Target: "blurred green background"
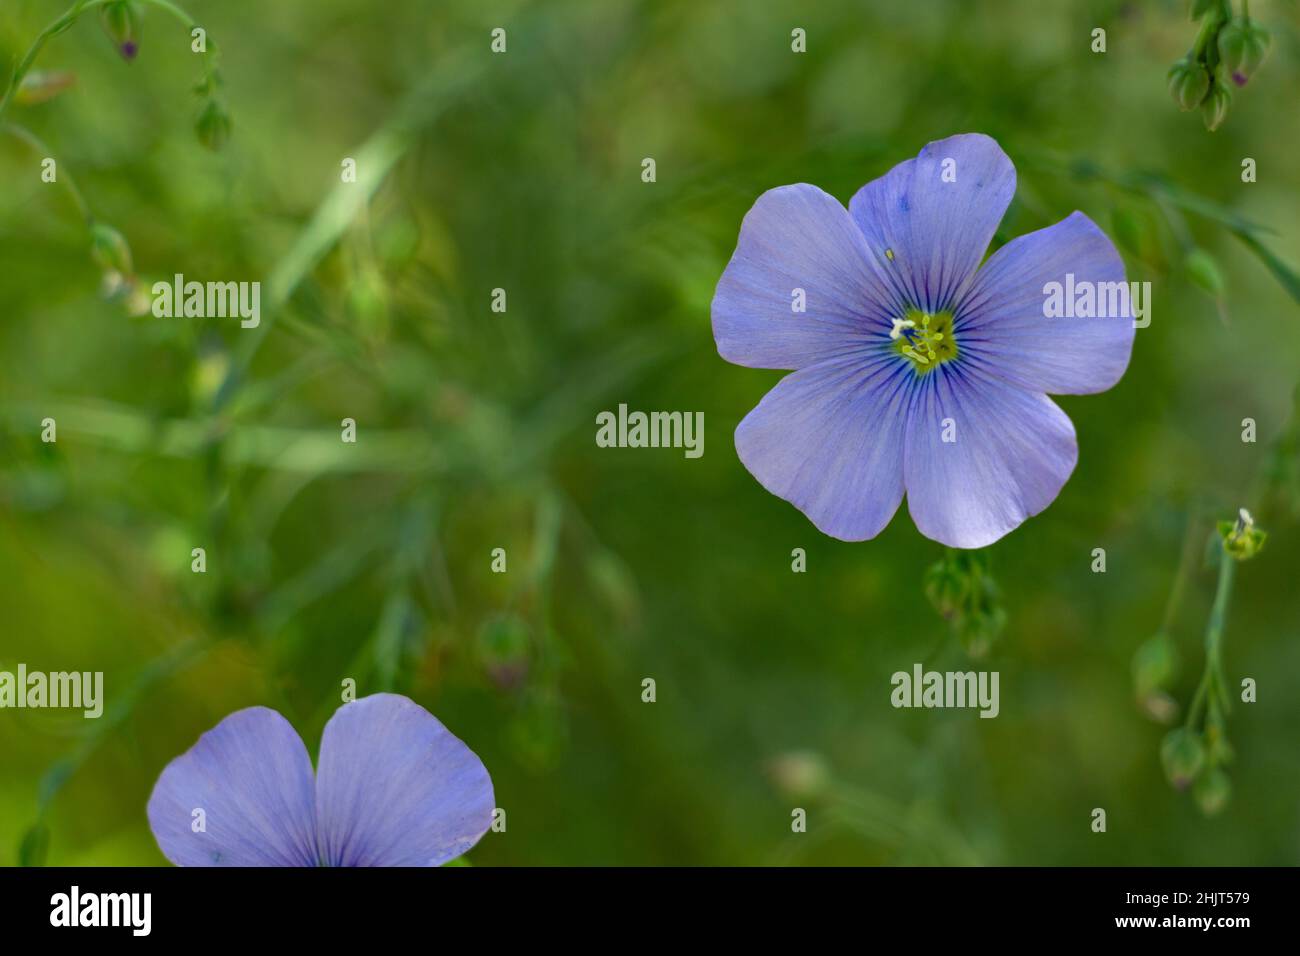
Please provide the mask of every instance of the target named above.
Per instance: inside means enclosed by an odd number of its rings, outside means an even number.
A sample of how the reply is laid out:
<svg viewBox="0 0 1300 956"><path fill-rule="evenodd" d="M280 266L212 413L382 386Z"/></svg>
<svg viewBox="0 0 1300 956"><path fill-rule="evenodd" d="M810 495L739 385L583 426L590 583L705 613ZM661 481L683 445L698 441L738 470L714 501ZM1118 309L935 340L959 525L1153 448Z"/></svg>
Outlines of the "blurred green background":
<svg viewBox="0 0 1300 956"><path fill-rule="evenodd" d="M0 137L0 668L104 671L108 711L98 722L51 710L0 710L0 864L162 864L143 811L160 769L233 709L263 703L284 712L314 752L344 680L413 696L483 757L509 824L468 854L473 864L1295 864L1300 861L1300 649L1298 444L1288 428L1300 367L1300 239L1300 9L1288 0L1251 4L1274 34L1271 55L1215 134L1169 100L1164 73L1196 33L1183 2L596 2L191 0L218 51L232 138L214 153L195 137L202 66L182 22L144 6L136 61L119 58L92 12L45 47L35 68L75 71L76 83L51 100L6 112L47 145ZM765 492L735 458L733 427L784 374L729 366L713 347L709 303L747 208L768 187L810 181L842 199L935 139L966 130L992 134L1018 166L1018 193L994 244L1084 210L1123 245L1130 278L1153 283L1153 324L1138 333L1129 373L1110 393L1060 400L1079 431L1080 465L1054 505L988 551L1007 627L977 664L926 600L925 571L944 555L901 511L878 540L852 545L825 538L793 507ZM1129 660L1160 626L1190 519L1194 554L1212 522L1244 504L1271 533L1265 552L1239 569L1224 645L1229 684L1254 676L1260 700L1232 710L1233 801L1213 819L1165 783L1157 753L1165 731L1136 702ZM142 287L170 277L263 282L260 330L222 319L157 319L107 299L65 177L73 176L97 218L126 236ZM938 670L999 670L1002 714L891 709L889 675L921 661ZM704 411L705 453L595 447L595 415L623 401L634 409ZM1185 708L1198 679L1214 574L1194 560L1171 629L1184 663L1167 690ZM55 0L6 0L0 8L0 55L10 64L67 5ZM58 157L60 183L40 182L41 156ZM343 158L358 159L360 182L339 183ZM206 548L207 574L190 573L190 548ZM808 809L808 833L791 833L791 808ZM1210 256L1224 283L1217 302L1203 260ZM507 29L507 53L489 52L492 28ZM1233 231L1262 240L1275 271ZM1092 808L1107 809L1108 833L1090 831ZM57 444L39 441L44 417L57 419ZM346 417L359 423L355 446L338 440ZM495 547L507 549L508 573L490 573ZM1258 182L1241 183L1242 158L1257 160ZM507 289L508 312L490 311L492 289ZM657 183L641 182L642 158L657 160ZM1258 422L1258 443L1241 442L1244 417ZM807 30L807 53L790 51L793 28ZM795 547L807 549L807 573L790 571ZM1090 571L1095 547L1107 549L1107 573ZM1094 27L1107 30L1107 52L1091 52ZM656 703L641 701L643 678L657 681Z"/></svg>

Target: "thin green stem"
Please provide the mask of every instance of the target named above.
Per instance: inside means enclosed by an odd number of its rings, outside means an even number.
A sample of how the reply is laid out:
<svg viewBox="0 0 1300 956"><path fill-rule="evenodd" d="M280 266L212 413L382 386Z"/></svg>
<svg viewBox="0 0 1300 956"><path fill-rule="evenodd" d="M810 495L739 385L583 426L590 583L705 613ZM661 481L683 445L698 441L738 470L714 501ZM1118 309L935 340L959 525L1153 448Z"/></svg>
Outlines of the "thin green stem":
<svg viewBox="0 0 1300 956"><path fill-rule="evenodd" d="M8 133L26 144L43 157L53 158L52 151L38 136L25 127L14 123L0 123L0 132ZM93 219L89 206L83 194L71 174L64 169L59 169L56 179L63 184L71 196L82 218L89 224ZM56 170L58 165L56 159Z"/></svg>
<svg viewBox="0 0 1300 956"><path fill-rule="evenodd" d="M1205 639L1206 662L1203 674L1187 716L1186 726L1190 729L1195 727L1201 711L1207 704L1212 712L1221 707L1226 711L1228 707L1225 681L1222 672L1222 640L1237 561L1220 546L1219 574L1215 597L1207 624Z"/></svg>
<svg viewBox="0 0 1300 956"><path fill-rule="evenodd" d="M197 21L182 8L169 0L137 0L142 4L155 7L166 11L181 21L185 25L191 29L198 25Z"/></svg>
<svg viewBox="0 0 1300 956"><path fill-rule="evenodd" d="M1213 680L1217 685L1226 708L1226 695L1222 693L1225 684L1222 672L1222 640L1237 561L1224 550L1221 554L1220 573L1215 597L1207 627L1205 642L1207 659L1207 671L1213 675Z"/></svg>
<svg viewBox="0 0 1300 956"><path fill-rule="evenodd" d="M1167 634L1171 629L1183 601L1188 580L1195 561L1198 548L1197 544L1199 536L1197 532L1199 524L1197 515L1194 511L1189 515L1181 549L1179 562L1166 605L1160 630Z"/></svg>
<svg viewBox="0 0 1300 956"><path fill-rule="evenodd" d="M23 57L16 64L9 83L0 99L0 119L4 115L22 82L46 43L53 38L69 29L86 9L103 4L109 0L77 0L64 14L54 21L39 34Z"/></svg>
<svg viewBox="0 0 1300 956"><path fill-rule="evenodd" d="M1191 53L1192 58L1201 61L1210 40L1216 35L1220 20L1219 13L1215 11L1205 15L1195 39Z"/></svg>
<svg viewBox="0 0 1300 956"><path fill-rule="evenodd" d="M111 3L115 0L77 0L68 10L39 34L25 54L16 64L9 83L0 99L0 119L4 115L27 74L47 42L72 27L85 11ZM193 29L198 23L184 9L169 0L136 0L144 5L161 9L179 20L188 28ZM211 45L205 56L210 65L216 47Z"/></svg>

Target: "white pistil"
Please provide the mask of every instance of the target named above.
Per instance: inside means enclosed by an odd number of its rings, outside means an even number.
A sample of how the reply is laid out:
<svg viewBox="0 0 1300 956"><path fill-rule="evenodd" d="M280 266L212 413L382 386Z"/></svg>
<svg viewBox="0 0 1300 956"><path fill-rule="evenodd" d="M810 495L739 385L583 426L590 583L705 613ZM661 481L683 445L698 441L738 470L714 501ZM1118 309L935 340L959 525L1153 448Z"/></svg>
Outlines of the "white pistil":
<svg viewBox="0 0 1300 956"><path fill-rule="evenodd" d="M915 328L915 321L908 319L892 318L893 327L890 333L891 340L896 340L900 338L903 329L911 328Z"/></svg>

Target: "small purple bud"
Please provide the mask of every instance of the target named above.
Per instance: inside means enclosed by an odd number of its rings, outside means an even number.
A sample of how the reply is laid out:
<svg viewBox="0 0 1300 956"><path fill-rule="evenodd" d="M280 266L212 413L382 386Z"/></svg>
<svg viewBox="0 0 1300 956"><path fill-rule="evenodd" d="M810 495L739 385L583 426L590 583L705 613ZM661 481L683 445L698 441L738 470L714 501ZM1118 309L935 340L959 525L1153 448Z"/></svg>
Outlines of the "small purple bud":
<svg viewBox="0 0 1300 956"><path fill-rule="evenodd" d="M113 0L101 7L101 24L117 50L128 62L133 60L138 53L138 15L133 4L128 0Z"/></svg>
<svg viewBox="0 0 1300 956"><path fill-rule="evenodd" d="M1218 43L1220 58L1232 80L1240 87L1259 69L1268 52L1270 37L1266 29L1246 18L1235 18L1219 32Z"/></svg>

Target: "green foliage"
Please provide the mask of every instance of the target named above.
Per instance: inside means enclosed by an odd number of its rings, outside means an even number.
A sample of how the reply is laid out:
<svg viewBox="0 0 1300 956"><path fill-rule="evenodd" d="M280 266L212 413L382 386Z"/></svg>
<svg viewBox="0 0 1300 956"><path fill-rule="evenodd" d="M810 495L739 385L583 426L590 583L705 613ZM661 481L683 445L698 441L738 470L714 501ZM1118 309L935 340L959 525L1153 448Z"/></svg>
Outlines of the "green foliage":
<svg viewBox="0 0 1300 956"><path fill-rule="evenodd" d="M1294 639L1300 452L1291 413L1300 345L1297 209L1295 23L1269 19L1278 47L1213 137L1170 106L1162 74L1188 29L1173 3L826 4L554 2L283 0L267 5L194 2L209 48L191 50L192 14L138 0L140 52L128 67L106 41L93 5L18 0L0 10L0 47L13 74L0 105L0 593L0 664L103 670L109 710L96 722L52 712L0 712L0 862L160 864L143 812L158 772L229 711L258 704L279 708L310 741L339 703L340 681L413 695L482 756L511 825L470 852L473 863L1295 863L1296 764L1289 758L1300 713L1300 645ZM734 368L715 354L708 306L747 209L766 188L812 182L842 199L934 139L974 129L996 136L1018 167L1017 193L995 245L1081 210L1117 239L1131 280L1152 282L1153 316L1118 387L1084 402L1059 397L1079 433L1080 463L1058 500L986 554L942 554L902 519L868 544L834 542L757 485L735 458L732 431L782 373ZM1211 827L1161 777L1161 727L1142 716L1196 702L1195 642L1213 605L1214 579L1195 565L1162 633L1192 668L1170 669L1168 645L1134 654L1160 622L1189 515L1226 517L1244 503L1270 532L1269 547L1243 568L1218 666L1189 731L1205 751L1191 799L1219 813ZM1001 671L1001 716L892 710L888 675L922 661L939 669ZM148 289L175 275L263 282L261 326L149 315ZM705 412L705 456L594 446L595 414L618 405ZM1235 705L1231 801L1219 775L1232 757L1220 709L1240 678L1268 673L1268 705ZM1143 824L1118 839L1089 832L1086 806ZM1108 53L1091 54L1085 28L1100 20L1112 37ZM795 799L807 802L808 833L789 830ZM489 52L494 26L509 29L509 53ZM1258 161L1258 183L1240 181L1244 154ZM791 573L791 548L807 549L808 572ZM1258 421L1259 444L1242 443L1242 418ZM357 420L357 444L340 442L341 419ZM807 29L808 53L790 51L793 27ZM644 157L657 159L657 183L640 182ZM1107 549L1107 573L1089 570L1094 547ZM40 181L44 158L58 159L58 182ZM44 418L58 421L57 443L39 440ZM490 311L494 288L508 290L508 311ZM207 572L190 571L193 547L206 549ZM644 678L657 680L657 702L641 702ZM490 570L498 546L510 570Z"/></svg>

